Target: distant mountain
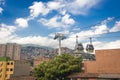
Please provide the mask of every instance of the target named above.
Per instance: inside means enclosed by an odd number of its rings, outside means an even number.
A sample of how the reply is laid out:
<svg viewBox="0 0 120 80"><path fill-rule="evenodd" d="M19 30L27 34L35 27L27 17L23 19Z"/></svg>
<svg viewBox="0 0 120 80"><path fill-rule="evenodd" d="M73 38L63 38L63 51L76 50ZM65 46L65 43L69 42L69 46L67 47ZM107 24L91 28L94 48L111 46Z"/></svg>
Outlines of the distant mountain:
<svg viewBox="0 0 120 80"><path fill-rule="evenodd" d="M53 57L53 56L58 54L58 49L59 48L55 49L48 47L40 46L38 45L28 44L26 45L22 45L21 52L21 59L33 59L39 56ZM61 53L69 53L73 54L74 51L66 47L62 47L61 49Z"/></svg>
<svg viewBox="0 0 120 80"><path fill-rule="evenodd" d="M53 48L45 46L38 45L34 44L25 44L21 46L24 47L29 47L27 46L37 47L44 48L49 50L53 49Z"/></svg>
<svg viewBox="0 0 120 80"><path fill-rule="evenodd" d="M52 50L52 48L46 47L35 45L28 44L26 45L22 45L21 52L21 59L32 59L38 56L48 56L50 52L48 52Z"/></svg>

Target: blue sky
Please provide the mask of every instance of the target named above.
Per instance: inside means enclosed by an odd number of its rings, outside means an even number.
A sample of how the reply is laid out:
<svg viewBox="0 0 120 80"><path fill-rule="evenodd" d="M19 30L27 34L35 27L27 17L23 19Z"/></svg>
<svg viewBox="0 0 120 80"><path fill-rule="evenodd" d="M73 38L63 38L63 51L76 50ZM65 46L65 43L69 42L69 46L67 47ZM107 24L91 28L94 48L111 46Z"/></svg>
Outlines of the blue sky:
<svg viewBox="0 0 120 80"><path fill-rule="evenodd" d="M120 38L114 36L119 36L120 34L120 18L115 18L119 16L120 16L120 4L119 6L120 1L118 0L68 0L0 0L0 40L1 44L10 42L14 43L25 44L35 44L43 46L54 47L54 48L58 47L58 42L57 40L53 40L55 33L64 33L67 38L61 42L63 47L68 47L73 49L75 44L75 36L78 35L79 37L79 42L83 43L84 47L85 47L88 42L89 44L89 37L94 37L93 39L93 43L95 47L95 49L107 49L120 48Z"/></svg>

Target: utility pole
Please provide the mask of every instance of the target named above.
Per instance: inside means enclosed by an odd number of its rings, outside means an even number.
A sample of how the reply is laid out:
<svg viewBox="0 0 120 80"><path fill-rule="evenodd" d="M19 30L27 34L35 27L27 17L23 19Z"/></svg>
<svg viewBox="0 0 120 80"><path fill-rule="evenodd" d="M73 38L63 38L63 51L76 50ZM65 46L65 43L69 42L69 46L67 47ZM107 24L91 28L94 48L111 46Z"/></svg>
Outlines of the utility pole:
<svg viewBox="0 0 120 80"><path fill-rule="evenodd" d="M61 55L61 40L65 39L66 37L65 38L64 34L60 33L56 33L54 39L57 39L58 37L59 45L59 54L57 55Z"/></svg>

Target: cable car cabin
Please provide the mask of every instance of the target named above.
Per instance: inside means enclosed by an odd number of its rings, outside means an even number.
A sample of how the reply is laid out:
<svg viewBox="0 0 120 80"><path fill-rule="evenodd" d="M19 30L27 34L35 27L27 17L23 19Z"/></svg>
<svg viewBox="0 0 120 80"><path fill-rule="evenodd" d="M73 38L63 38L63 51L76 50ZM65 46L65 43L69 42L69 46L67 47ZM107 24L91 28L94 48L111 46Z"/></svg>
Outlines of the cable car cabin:
<svg viewBox="0 0 120 80"><path fill-rule="evenodd" d="M83 51L84 49L82 43L79 43L78 46L78 50Z"/></svg>
<svg viewBox="0 0 120 80"><path fill-rule="evenodd" d="M79 52L83 52L84 50L82 43L80 43L75 46L75 50Z"/></svg>
<svg viewBox="0 0 120 80"><path fill-rule="evenodd" d="M91 44L87 44L86 48L86 52L87 51L91 53L94 51L94 46Z"/></svg>

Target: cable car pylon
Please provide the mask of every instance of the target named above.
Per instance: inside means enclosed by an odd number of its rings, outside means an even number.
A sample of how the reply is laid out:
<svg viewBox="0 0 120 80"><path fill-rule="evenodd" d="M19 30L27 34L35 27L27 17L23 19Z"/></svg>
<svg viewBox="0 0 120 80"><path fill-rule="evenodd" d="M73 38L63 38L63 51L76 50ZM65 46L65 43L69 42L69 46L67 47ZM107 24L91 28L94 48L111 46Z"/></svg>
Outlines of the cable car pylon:
<svg viewBox="0 0 120 80"><path fill-rule="evenodd" d="M61 33L57 33L57 35L56 33L54 39L58 39L59 43L59 54L57 55L61 55L61 40L65 39L66 38L64 34Z"/></svg>

